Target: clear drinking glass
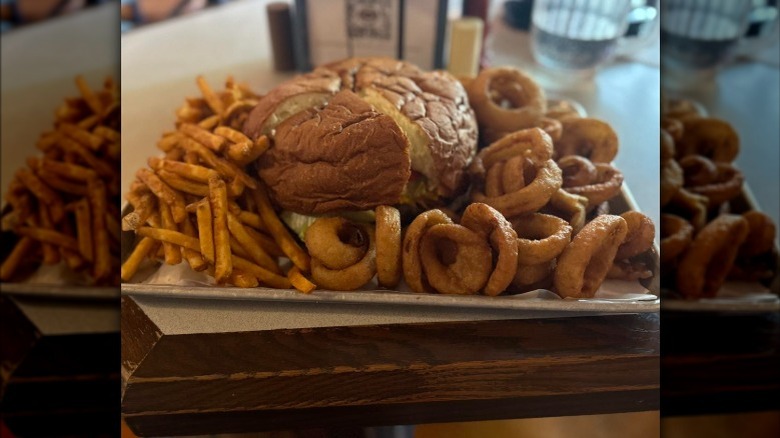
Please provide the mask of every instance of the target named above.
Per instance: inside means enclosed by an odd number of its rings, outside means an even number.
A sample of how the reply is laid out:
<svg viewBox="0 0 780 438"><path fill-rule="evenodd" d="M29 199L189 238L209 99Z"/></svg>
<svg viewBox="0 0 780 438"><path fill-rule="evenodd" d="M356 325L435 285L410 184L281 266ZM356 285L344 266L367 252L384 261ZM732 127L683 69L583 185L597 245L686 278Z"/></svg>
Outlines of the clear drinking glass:
<svg viewBox="0 0 780 438"><path fill-rule="evenodd" d="M627 30L629 13L633 6L631 0L535 0L532 16L532 51L537 63L549 69L585 72L591 71L597 66L612 57L618 47L618 42Z"/></svg>

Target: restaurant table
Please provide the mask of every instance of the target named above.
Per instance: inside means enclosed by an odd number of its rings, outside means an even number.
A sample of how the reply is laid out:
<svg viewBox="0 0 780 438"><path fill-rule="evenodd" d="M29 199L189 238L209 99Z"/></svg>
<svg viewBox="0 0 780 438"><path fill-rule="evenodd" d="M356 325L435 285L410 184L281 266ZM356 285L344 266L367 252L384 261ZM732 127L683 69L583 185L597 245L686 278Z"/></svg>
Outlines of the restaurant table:
<svg viewBox="0 0 780 438"><path fill-rule="evenodd" d="M169 298L124 294L122 298L122 413L128 425L139 435L151 436L348 426L363 426L610 413L659 409L659 313L614 314L516 311L391 305L273 302L269 301ZM122 36L123 192L128 187L136 170L154 153L157 138L174 125L174 111L186 96L198 95L194 77L202 73L215 89L228 74L262 92L290 76L272 72L264 1L243 1L138 29ZM592 87L576 96L591 114L612 121L623 143L617 160L640 208L658 220L658 132L659 70L655 67L632 63L617 63L603 68Z"/></svg>
<svg viewBox="0 0 780 438"><path fill-rule="evenodd" d="M665 416L711 414L755 411L780 410L780 315L777 311L753 312L670 311L664 308L661 313L662 333L661 414ZM742 60L723 68L713 81L703 81L698 87L682 91L668 90L670 96L694 99L703 105L710 115L730 121L741 137L741 150L735 163L742 171L758 206L780 225L780 130L780 72L777 64ZM780 285L776 280L772 291L778 294Z"/></svg>

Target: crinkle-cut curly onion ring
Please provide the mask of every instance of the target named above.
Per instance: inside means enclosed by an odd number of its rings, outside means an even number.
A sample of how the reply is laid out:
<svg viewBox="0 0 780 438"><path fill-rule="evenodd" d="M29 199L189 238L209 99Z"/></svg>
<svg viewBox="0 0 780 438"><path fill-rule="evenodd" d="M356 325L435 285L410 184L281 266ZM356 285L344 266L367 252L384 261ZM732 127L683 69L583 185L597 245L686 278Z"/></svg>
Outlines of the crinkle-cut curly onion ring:
<svg viewBox="0 0 780 438"><path fill-rule="evenodd" d="M596 167L591 161L584 157L575 155L571 155L560 158L557 163L561 169L563 177L563 188L583 186L587 185L596 180L598 176L598 171Z"/></svg>
<svg viewBox="0 0 780 438"><path fill-rule="evenodd" d="M764 254L771 251L775 240L776 231L776 227L771 218L767 214L758 211L752 210L742 215L749 225L749 233L745 241L739 251L740 256L750 257Z"/></svg>
<svg viewBox="0 0 780 438"><path fill-rule="evenodd" d="M661 149L660 160L663 161L676 158L676 153L675 144L673 139L671 135L666 131L662 129L660 136L660 151Z"/></svg>
<svg viewBox="0 0 780 438"><path fill-rule="evenodd" d="M704 185L714 182L718 176L718 168L716 163L701 155L689 155L678 160L678 164L683 171L684 177L684 184L686 187Z"/></svg>
<svg viewBox="0 0 780 438"><path fill-rule="evenodd" d="M553 142L558 141L562 134L563 130L562 125L560 121L556 119L548 117L544 117L540 119L539 126L542 129L550 136Z"/></svg>
<svg viewBox="0 0 780 438"><path fill-rule="evenodd" d="M660 260L662 266L672 262L685 251L692 241L694 233L694 228L688 221L678 216L670 214L661 214L661 221Z"/></svg>
<svg viewBox="0 0 780 438"><path fill-rule="evenodd" d="M546 99L543 91L531 77L514 68L488 68L481 71L476 78L467 85L466 89L471 106L474 110L481 130L487 130L497 133L515 131L536 126L546 111Z"/></svg>
<svg viewBox="0 0 780 438"><path fill-rule="evenodd" d="M660 199L660 203L662 207L667 205L684 185L684 172L675 159L661 161L661 176Z"/></svg>
<svg viewBox="0 0 780 438"><path fill-rule="evenodd" d="M361 226L366 234L369 244L362 258L356 263L343 269L330 269L325 266L319 258L312 257L311 262L311 272L313 281L321 288L343 291L348 291L357 289L369 282L374 276L376 272L376 254L374 232L372 228L367 226Z"/></svg>
<svg viewBox="0 0 780 438"><path fill-rule="evenodd" d="M507 217L515 216L520 214L537 211L545 205L562 184L561 172L556 163L551 159L534 166L535 175L532 181L520 189L515 191L492 197L487 196L477 188L472 192L472 201L484 203L493 207ZM504 172L508 171L504 166Z"/></svg>
<svg viewBox="0 0 780 438"><path fill-rule="evenodd" d="M720 205L733 199L741 194L744 178L741 172L732 165L728 163L716 163L717 170L717 174L714 181L704 185L692 186L686 188L692 193L704 196L708 199L708 206L711 208Z"/></svg>
<svg viewBox="0 0 780 438"><path fill-rule="evenodd" d="M643 253L652 247L655 237L655 226L652 220L648 216L636 211L629 211L620 215L626 222L628 227L626 238L620 246L616 254L616 259L627 259Z"/></svg>
<svg viewBox="0 0 780 438"><path fill-rule="evenodd" d="M684 188L680 188L674 195L669 205L674 207L674 213L684 218L693 225L695 231L701 230L707 223L707 211L708 199L704 196L693 193Z"/></svg>
<svg viewBox="0 0 780 438"><path fill-rule="evenodd" d="M690 245L679 263L676 278L676 290L687 298L693 299L705 297L714 297L722 285L733 265L739 248L746 238L749 232L748 222L740 216L727 214L718 216L701 230Z"/></svg>
<svg viewBox="0 0 780 438"><path fill-rule="evenodd" d="M682 138L675 145L678 158L690 155L702 155L716 162L732 162L739 153L740 146L739 137L729 122L715 118L687 118L682 120L684 127Z"/></svg>
<svg viewBox="0 0 780 438"><path fill-rule="evenodd" d="M321 264L329 269L336 270L344 269L360 261L364 256L369 245L368 236L361 227L341 217L325 217L317 219L306 231L305 240L307 250L312 258L318 258Z"/></svg>
<svg viewBox="0 0 780 438"><path fill-rule="evenodd" d="M539 128L524 129L526 130L517 131L503 137L480 151L475 158L486 169L498 162L505 161L511 157L520 156L528 158L533 161L540 162L550 159L553 155L553 144L551 138L546 132Z"/></svg>
<svg viewBox="0 0 780 438"><path fill-rule="evenodd" d="M420 293L432 292L424 276L422 264L420 257L420 244L423 236L430 227L439 224L452 224L452 220L441 210L434 209L425 212L417 216L407 228L403 237L402 250L402 260L403 272L405 281L412 291Z"/></svg>
<svg viewBox="0 0 780 438"><path fill-rule="evenodd" d="M554 143L554 150L558 158L570 155L577 155L586 157L595 163L609 163L616 157L618 149L618 137L611 125L601 120L593 118L568 118L561 121L562 125L562 134L560 139Z"/></svg>
<svg viewBox="0 0 780 438"><path fill-rule="evenodd" d="M559 256L571 240L572 228L565 220L548 214L535 213L530 215L521 216L512 220L512 224L518 236L518 265L535 265L555 259Z"/></svg>
<svg viewBox="0 0 780 438"><path fill-rule="evenodd" d="M485 295L496 296L502 293L511 283L516 271L518 263L518 240L517 235L511 224L496 210L486 204L478 203L472 203L465 210L462 216L460 224L483 237L490 242L490 246L497 255L495 266L483 291Z"/></svg>
<svg viewBox="0 0 780 438"><path fill-rule="evenodd" d="M611 199L619 193L624 179L623 174L610 164L602 163L596 163L597 175L596 180L585 186L573 187L567 187L566 190L571 193L583 196L588 199L588 209L592 209L602 203Z"/></svg>
<svg viewBox="0 0 780 438"><path fill-rule="evenodd" d="M572 194L561 188L555 192L550 199L549 203L538 212L555 216L567 221L572 228L572 233L575 234L581 230L585 223L587 215L587 208L588 200L583 196Z"/></svg>
<svg viewBox="0 0 780 438"><path fill-rule="evenodd" d="M661 122L661 129L667 133L671 138L675 142L680 140L684 131L684 127L682 122L676 118L666 117L662 117Z"/></svg>
<svg viewBox="0 0 780 438"><path fill-rule="evenodd" d="M438 224L429 228L422 237L420 245L420 257L427 281L434 290L443 294L475 294L482 290L488 281L492 268L491 250L485 238L463 226L454 224Z"/></svg>
<svg viewBox="0 0 780 438"><path fill-rule="evenodd" d="M400 211L392 206L377 206L375 211L376 221L376 244L377 278L378 284L383 287L391 288L397 286L400 281L402 273L401 258L401 238L402 236Z"/></svg>
<svg viewBox="0 0 780 438"><path fill-rule="evenodd" d="M554 291L562 297L586 298L593 297L603 281L612 265L617 251L627 232L627 223L621 216L607 215L600 215L585 225L560 255L553 279Z"/></svg>

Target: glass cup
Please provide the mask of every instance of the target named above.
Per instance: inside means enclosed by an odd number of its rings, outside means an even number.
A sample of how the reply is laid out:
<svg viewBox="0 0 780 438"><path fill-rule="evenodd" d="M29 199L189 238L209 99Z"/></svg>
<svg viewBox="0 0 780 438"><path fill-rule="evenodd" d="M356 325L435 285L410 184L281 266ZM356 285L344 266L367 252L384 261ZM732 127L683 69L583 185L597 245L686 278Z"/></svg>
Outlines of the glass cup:
<svg viewBox="0 0 780 438"><path fill-rule="evenodd" d="M536 60L540 65L549 69L584 73L589 72L612 57L618 49L620 40L628 31L630 13L636 8L635 4L639 3L645 6L643 1L617 0L599 0L593 1L571 0L536 0L532 15L532 52ZM645 15L652 21L655 17L655 10Z"/></svg>

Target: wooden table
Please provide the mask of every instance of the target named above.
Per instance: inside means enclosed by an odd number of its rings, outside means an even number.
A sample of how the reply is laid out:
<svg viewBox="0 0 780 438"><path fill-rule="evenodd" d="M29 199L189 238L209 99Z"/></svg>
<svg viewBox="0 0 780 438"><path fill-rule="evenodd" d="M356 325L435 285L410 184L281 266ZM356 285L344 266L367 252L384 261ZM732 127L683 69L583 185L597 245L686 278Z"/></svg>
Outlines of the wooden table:
<svg viewBox="0 0 780 438"><path fill-rule="evenodd" d="M177 300L126 296L122 297L123 415L129 426L141 436L242 432L278 429L402 424L590 414L653 410L659 409L659 315L654 313L580 317L328 326L254 330L244 316L258 307L270 307L269 312L285 312L286 303L218 301L191 303L186 311ZM339 312L338 306L314 304L324 313Z"/></svg>

